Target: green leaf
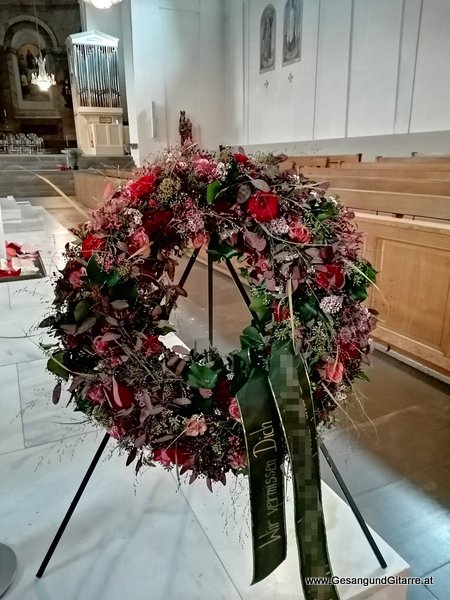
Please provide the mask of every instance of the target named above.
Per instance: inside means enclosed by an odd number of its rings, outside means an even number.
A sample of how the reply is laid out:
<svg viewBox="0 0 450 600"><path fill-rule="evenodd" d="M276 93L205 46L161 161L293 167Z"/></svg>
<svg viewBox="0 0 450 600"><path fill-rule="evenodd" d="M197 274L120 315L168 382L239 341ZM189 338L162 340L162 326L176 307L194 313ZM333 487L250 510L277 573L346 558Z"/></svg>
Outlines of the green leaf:
<svg viewBox="0 0 450 600"><path fill-rule="evenodd" d="M53 315L46 318L40 322L38 327L42 328L55 326L56 324L56 319Z"/></svg>
<svg viewBox="0 0 450 600"><path fill-rule="evenodd" d="M243 333L240 337L240 340L242 348L259 348L264 342L264 341L261 335L258 331L254 326L249 326L244 329Z"/></svg>
<svg viewBox="0 0 450 600"><path fill-rule="evenodd" d="M75 307L74 312L75 323L80 323L87 317L89 313L90 303L88 300L84 299L80 301L79 301Z"/></svg>
<svg viewBox="0 0 450 600"><path fill-rule="evenodd" d="M106 280L108 287L114 287L120 280L120 276L118 272L116 271L111 271L113 272L109 273Z"/></svg>
<svg viewBox="0 0 450 600"><path fill-rule="evenodd" d="M188 376L188 381L191 386L195 388L200 388L213 389L217 382L218 377L218 373L212 369L206 366L194 363L189 367Z"/></svg>
<svg viewBox="0 0 450 600"><path fill-rule="evenodd" d="M249 310L256 314L258 318L262 321L266 319L271 316L271 309L265 304L266 294L253 295L249 306Z"/></svg>
<svg viewBox="0 0 450 600"><path fill-rule="evenodd" d="M207 198L207 204L209 205L213 204L219 192L221 191L222 187L221 183L218 181L214 181L207 186L206 196Z"/></svg>
<svg viewBox="0 0 450 600"><path fill-rule="evenodd" d="M370 382L370 378L362 371L360 371L356 374L356 378L360 379L367 382Z"/></svg>
<svg viewBox="0 0 450 600"><path fill-rule="evenodd" d="M299 301L297 306L298 312L302 320L307 323L317 315L317 303L313 297L307 297Z"/></svg>
<svg viewBox="0 0 450 600"><path fill-rule="evenodd" d="M365 288L366 287L354 287L349 289L349 296L354 300L360 301L364 301L368 297L368 293Z"/></svg>
<svg viewBox="0 0 450 600"><path fill-rule="evenodd" d="M238 255L239 253L234 247L225 242L220 242L211 240L208 247L208 253L212 260L218 262L224 259L229 259L233 257Z"/></svg>
<svg viewBox="0 0 450 600"><path fill-rule="evenodd" d="M104 284L107 279L107 275L100 267L97 262L95 254L89 259L86 271L87 271L87 275L91 284L96 285L100 285Z"/></svg>
<svg viewBox="0 0 450 600"><path fill-rule="evenodd" d="M335 204L331 203L326 203L321 209L319 213L318 213L316 217L318 221L322 221L328 219L332 219L337 217L339 212L337 207Z"/></svg>
<svg viewBox="0 0 450 600"><path fill-rule="evenodd" d="M69 377L69 373L68 369L66 369L64 365L65 353L61 351L55 353L51 356L47 362L47 369L52 373L58 377L62 378L67 381Z"/></svg>

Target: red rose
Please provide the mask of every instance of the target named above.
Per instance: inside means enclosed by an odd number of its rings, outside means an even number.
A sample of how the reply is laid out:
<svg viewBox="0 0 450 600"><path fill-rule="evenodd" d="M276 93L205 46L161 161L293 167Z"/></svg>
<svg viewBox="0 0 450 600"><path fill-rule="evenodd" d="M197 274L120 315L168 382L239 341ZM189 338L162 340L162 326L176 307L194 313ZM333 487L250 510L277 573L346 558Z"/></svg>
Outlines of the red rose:
<svg viewBox="0 0 450 600"><path fill-rule="evenodd" d="M138 199L149 193L153 192L156 188L156 177L152 174L148 174L150 175L145 175L134 181L128 184L127 189L129 195L133 198Z"/></svg>
<svg viewBox="0 0 450 600"><path fill-rule="evenodd" d="M239 163L245 165L249 163L249 159L245 154L241 153L235 153L237 154L233 154L233 156L237 163Z"/></svg>
<svg viewBox="0 0 450 600"><path fill-rule="evenodd" d="M149 243L149 239L143 227L136 229L136 231L128 238L127 242L128 248L130 253L133 254L145 246Z"/></svg>
<svg viewBox="0 0 450 600"><path fill-rule="evenodd" d="M82 251L83 257L89 259L94 253L103 251L106 246L106 239L95 234L88 234L86 238L82 241Z"/></svg>
<svg viewBox="0 0 450 600"><path fill-rule="evenodd" d="M115 394L113 388L106 390L108 398L110 404L113 409L120 410L127 409L131 407L134 401L134 391L127 386L121 383L117 382L116 387L116 392Z"/></svg>
<svg viewBox="0 0 450 600"><path fill-rule="evenodd" d="M279 204L278 197L275 193L269 192L258 191L252 195L249 201L249 211L251 216L258 222L267 222L278 217Z"/></svg>
<svg viewBox="0 0 450 600"><path fill-rule="evenodd" d="M332 360L328 360L325 364L319 371L324 380L328 382L335 383L341 383L343 379L344 369L344 365L340 362L336 362Z"/></svg>
<svg viewBox="0 0 450 600"><path fill-rule="evenodd" d="M148 355L153 356L161 354L164 348L163 344L159 340L157 336L151 335L147 335L142 340L142 345L141 349Z"/></svg>
<svg viewBox="0 0 450 600"><path fill-rule="evenodd" d="M274 302L272 306L273 310L274 320L277 322L282 322L290 318L290 312L288 308L281 305L278 302Z"/></svg>
<svg viewBox="0 0 450 600"><path fill-rule="evenodd" d="M153 458L155 461L159 462L165 466L170 466L171 464L175 464L182 465L186 462L191 458L191 454L187 451L179 447L172 447L165 449L157 449L154 451Z"/></svg>
<svg viewBox="0 0 450 600"><path fill-rule="evenodd" d="M219 408L223 410L227 410L230 403L232 399L231 390L231 386L230 381L223 377L219 377L214 390L214 402Z"/></svg>
<svg viewBox="0 0 450 600"><path fill-rule="evenodd" d="M349 361L357 358L361 356L361 353L358 346L355 342L340 342L339 345L339 354L341 358L345 361Z"/></svg>
<svg viewBox="0 0 450 600"><path fill-rule="evenodd" d="M317 266L316 283L319 287L329 291L334 291L340 289L344 286L345 278L344 273L341 267L337 265L329 264L326 264Z"/></svg>
<svg viewBox="0 0 450 600"><path fill-rule="evenodd" d="M146 212L144 216L143 226L148 235L152 235L154 233L163 234L166 228L172 219L173 215L171 211L162 209L161 210L151 211Z"/></svg>
<svg viewBox="0 0 450 600"><path fill-rule="evenodd" d="M298 221L294 221L291 225L289 229L289 237L295 242L303 244L306 244L310 242L312 237L310 232L303 224Z"/></svg>

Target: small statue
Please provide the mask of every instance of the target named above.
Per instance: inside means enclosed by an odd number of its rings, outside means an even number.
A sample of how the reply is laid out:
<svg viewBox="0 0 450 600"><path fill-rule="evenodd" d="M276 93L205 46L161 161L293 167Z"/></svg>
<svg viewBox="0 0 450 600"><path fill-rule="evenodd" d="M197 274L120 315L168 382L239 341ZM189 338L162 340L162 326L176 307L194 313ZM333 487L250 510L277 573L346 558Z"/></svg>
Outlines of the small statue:
<svg viewBox="0 0 450 600"><path fill-rule="evenodd" d="M192 124L189 118L187 118L184 111L180 111L179 126L179 130L181 146L188 142L192 142Z"/></svg>

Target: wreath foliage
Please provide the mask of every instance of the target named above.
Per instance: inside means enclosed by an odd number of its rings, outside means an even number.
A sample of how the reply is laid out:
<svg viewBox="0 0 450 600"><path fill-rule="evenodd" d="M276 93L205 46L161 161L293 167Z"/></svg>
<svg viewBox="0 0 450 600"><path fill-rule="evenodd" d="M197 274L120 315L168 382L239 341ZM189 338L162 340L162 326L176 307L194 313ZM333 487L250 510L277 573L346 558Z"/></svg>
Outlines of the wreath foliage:
<svg viewBox="0 0 450 600"><path fill-rule="evenodd" d="M227 472L245 472L247 461L245 439L236 396L255 367L267 369L272 346L291 340L307 366L317 422L329 424L336 408L345 403L356 377L365 377L361 369L369 351L368 337L375 320L363 303L376 271L361 256L361 236L352 223L354 215L333 197L326 194L326 186L316 184L291 171L281 172L278 165L282 158L271 155L249 156L222 148L214 154L193 147L171 148L139 171L135 177L92 213L90 221L73 230L79 241L66 246L66 263L57 279L52 313L41 325L50 326L58 344L47 365L59 379L53 398L57 403L63 379L68 381L74 408L105 428L128 454L127 465L134 461L136 469L159 462L169 468L176 464L194 480L199 476L205 477L209 487L218 480L225 484ZM240 265L240 274L250 284L252 320L240 337L241 347L223 357L214 347L202 353L164 346L160 338L174 329L169 320L178 298L187 292L175 282L178 259L190 249L205 246L215 261L234 258Z"/></svg>

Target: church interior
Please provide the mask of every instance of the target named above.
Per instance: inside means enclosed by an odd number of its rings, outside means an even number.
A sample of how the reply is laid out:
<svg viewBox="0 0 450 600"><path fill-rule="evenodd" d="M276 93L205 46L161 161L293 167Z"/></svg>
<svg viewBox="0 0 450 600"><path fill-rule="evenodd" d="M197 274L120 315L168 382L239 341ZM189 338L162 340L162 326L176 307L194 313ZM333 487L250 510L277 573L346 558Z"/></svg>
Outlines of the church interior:
<svg viewBox="0 0 450 600"><path fill-rule="evenodd" d="M49 335L39 327L54 303L56 278L63 272L72 232L135 180L161 153L188 146L211 152L228 149L240 157L276 155L280 170L323 190L349 210L363 235L362 254L378 273L363 305L376 314L365 380L356 381L354 399L336 410L331 425L320 432L323 503L333 573L343 578L333 598L388 600L447 600L450 596L450 477L449 473L450 361L450 3L444 0L121 0L0 0L0 523L0 596L10 600L123 600L316 599L302 595L295 543L289 539L286 561L264 580L251 586L252 559L250 510L245 477L210 492L201 480L187 486L176 464L169 475L160 463L136 474L111 439L88 483L43 575L35 575L105 433L70 406L71 390L66 386L55 401L55 375L48 368ZM200 243L193 267L188 254L177 259L179 272L191 268L173 318L180 338L188 349L215 347L222 353L232 353L249 321L249 310L242 298L249 285L226 265L241 266L234 258L212 263L206 245ZM365 583L344 582L345 577L366 578Z"/></svg>

